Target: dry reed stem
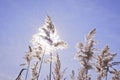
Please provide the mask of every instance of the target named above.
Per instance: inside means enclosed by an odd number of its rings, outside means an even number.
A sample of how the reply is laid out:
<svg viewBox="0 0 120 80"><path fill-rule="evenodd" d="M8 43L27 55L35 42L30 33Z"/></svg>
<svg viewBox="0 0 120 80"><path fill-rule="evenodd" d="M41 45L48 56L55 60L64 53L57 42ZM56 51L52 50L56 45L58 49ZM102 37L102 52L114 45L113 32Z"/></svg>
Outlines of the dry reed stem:
<svg viewBox="0 0 120 80"><path fill-rule="evenodd" d="M75 80L75 72L76 71L72 70L72 74L70 76L71 80Z"/></svg>
<svg viewBox="0 0 120 80"><path fill-rule="evenodd" d="M25 59L26 61L28 66L27 67L26 75L25 76L25 80L27 80L28 72L29 72L30 62L32 58L32 49L30 45L29 48L29 52L27 52L26 56L25 54Z"/></svg>
<svg viewBox="0 0 120 80"><path fill-rule="evenodd" d="M23 71L27 69L24 68L22 69L21 70L18 75L16 79L17 80L21 80L21 76Z"/></svg>
<svg viewBox="0 0 120 80"><path fill-rule="evenodd" d="M39 80L39 77L41 73L42 63L43 65L44 53L40 62L39 73L38 71L38 76L37 80Z"/></svg>
<svg viewBox="0 0 120 80"><path fill-rule="evenodd" d="M50 53L50 60L51 58L50 64L50 68L49 79L50 80L52 79L52 53Z"/></svg>

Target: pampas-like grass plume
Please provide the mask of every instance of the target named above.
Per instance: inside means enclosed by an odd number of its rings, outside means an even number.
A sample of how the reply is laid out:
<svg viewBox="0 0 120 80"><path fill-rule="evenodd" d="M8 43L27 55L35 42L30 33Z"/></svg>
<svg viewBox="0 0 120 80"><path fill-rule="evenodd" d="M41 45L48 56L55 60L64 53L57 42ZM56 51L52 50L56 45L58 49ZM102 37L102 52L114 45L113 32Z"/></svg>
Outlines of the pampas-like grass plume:
<svg viewBox="0 0 120 80"><path fill-rule="evenodd" d="M105 46L100 53L100 55L98 55L97 59L96 68L98 72L98 79L96 80L101 80L101 79L106 77L106 80L107 80L107 77L109 69L110 62L111 62L116 54L114 54L110 53L109 48L108 46Z"/></svg>
<svg viewBox="0 0 120 80"><path fill-rule="evenodd" d="M84 43L80 43L82 42L78 43L77 47L78 45L78 51L76 55L76 58L81 64L82 65L78 75L78 80L90 80L90 77L88 77L88 70L93 68L92 67L90 60L93 58L94 50L94 48L93 47L95 42L94 37L95 37L96 29L94 29L91 31L86 35Z"/></svg>
<svg viewBox="0 0 120 80"><path fill-rule="evenodd" d="M64 77L65 71L66 69L61 72L61 64L58 53L57 55L57 60L55 64L53 75L54 80L59 80L66 79Z"/></svg>

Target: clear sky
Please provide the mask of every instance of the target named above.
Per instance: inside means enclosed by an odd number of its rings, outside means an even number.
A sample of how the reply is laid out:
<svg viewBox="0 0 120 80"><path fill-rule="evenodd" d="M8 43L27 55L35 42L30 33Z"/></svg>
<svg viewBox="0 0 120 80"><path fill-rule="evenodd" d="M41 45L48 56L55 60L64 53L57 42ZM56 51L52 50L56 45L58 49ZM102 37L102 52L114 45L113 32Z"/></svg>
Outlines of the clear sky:
<svg viewBox="0 0 120 80"><path fill-rule="evenodd" d="M69 46L68 48L59 52L63 68L64 67L69 67L67 71L71 71L73 69L78 69L79 65L79 63L73 59L75 52L76 54L76 50L75 46L77 42L83 41L84 35L88 33L91 29L96 28L97 30L96 39L99 43L98 46L100 49L106 45L107 43L110 47L112 52L114 52L118 54L115 59L116 61L120 61L120 13L120 0L0 0L0 80L12 80L16 77L21 67L18 65L24 62L22 58L27 50L28 46L33 34L37 32L39 27L41 27L44 23L44 19L47 15L51 16L52 20L56 27L59 34L62 39L68 42Z"/></svg>

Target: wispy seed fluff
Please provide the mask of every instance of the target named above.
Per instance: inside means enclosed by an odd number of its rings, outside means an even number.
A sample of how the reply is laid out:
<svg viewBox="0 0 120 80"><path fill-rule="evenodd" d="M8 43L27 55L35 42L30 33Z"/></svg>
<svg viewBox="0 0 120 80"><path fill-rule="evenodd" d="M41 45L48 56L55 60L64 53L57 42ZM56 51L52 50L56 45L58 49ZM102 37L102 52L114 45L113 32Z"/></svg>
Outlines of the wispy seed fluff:
<svg viewBox="0 0 120 80"><path fill-rule="evenodd" d="M67 43L60 39L58 34L56 30L54 25L53 25L51 20L49 16L47 16L45 20L45 22L43 26L39 28L39 32L33 35L31 43L32 43L33 50L34 52L39 51L40 48L44 53L51 53L59 49L63 49L67 47Z"/></svg>

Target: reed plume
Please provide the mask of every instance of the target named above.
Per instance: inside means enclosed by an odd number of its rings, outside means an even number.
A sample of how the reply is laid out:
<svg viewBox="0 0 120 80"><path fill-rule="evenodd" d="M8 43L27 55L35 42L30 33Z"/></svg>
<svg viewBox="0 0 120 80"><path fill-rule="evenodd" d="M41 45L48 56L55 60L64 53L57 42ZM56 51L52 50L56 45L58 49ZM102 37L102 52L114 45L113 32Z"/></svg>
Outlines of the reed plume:
<svg viewBox="0 0 120 80"><path fill-rule="evenodd" d="M92 60L94 52L94 48L93 47L95 42L94 38L96 33L96 29L94 29L88 33L85 37L85 39L84 43L80 42L79 44L78 42L77 48L78 46L78 51L76 55L77 60L81 63L81 66L82 64L80 71L79 69L78 78L76 79L81 80L90 80L90 76L88 74L88 70L92 69L92 66L90 60Z"/></svg>
<svg viewBox="0 0 120 80"><path fill-rule="evenodd" d="M104 47L101 51L97 58L96 66L95 64L98 74L98 79L96 80L101 80L102 78L106 78L106 80L107 80L107 77L109 69L110 62L112 61L116 54L112 54L109 50L109 49L108 45Z"/></svg>
<svg viewBox="0 0 120 80"><path fill-rule="evenodd" d="M57 57L57 60L55 64L53 75L53 79L56 80L63 80L61 79L65 80L64 76L66 69L64 69L61 73L61 64L60 59L58 53L56 57Z"/></svg>

